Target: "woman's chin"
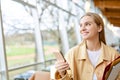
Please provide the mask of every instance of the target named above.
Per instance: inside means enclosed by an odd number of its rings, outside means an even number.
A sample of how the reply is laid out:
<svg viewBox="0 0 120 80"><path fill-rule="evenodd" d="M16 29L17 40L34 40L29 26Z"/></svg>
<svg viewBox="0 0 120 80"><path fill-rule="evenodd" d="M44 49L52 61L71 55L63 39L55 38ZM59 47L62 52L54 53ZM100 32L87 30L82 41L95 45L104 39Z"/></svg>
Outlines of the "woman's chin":
<svg viewBox="0 0 120 80"><path fill-rule="evenodd" d="M85 40L88 40L88 37L81 37Z"/></svg>

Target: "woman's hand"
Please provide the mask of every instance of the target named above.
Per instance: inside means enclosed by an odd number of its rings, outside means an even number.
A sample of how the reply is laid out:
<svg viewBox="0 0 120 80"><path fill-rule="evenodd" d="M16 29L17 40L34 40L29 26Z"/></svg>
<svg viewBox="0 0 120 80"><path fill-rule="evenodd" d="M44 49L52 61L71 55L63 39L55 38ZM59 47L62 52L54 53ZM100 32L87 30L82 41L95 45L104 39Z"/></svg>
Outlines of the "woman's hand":
<svg viewBox="0 0 120 80"><path fill-rule="evenodd" d="M69 68L69 64L65 61L64 61L60 60L62 61L58 60L55 65L55 66L57 70L60 74L62 77L66 74L66 70L70 69Z"/></svg>

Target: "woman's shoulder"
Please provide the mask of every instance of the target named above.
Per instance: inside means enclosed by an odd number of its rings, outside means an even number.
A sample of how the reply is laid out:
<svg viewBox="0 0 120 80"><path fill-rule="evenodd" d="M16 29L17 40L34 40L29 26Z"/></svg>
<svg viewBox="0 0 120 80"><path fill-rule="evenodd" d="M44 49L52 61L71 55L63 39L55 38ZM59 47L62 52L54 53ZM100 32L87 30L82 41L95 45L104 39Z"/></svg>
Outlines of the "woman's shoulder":
<svg viewBox="0 0 120 80"><path fill-rule="evenodd" d="M114 48L108 45L105 45L105 49L109 51L109 52L113 52L118 53L118 51Z"/></svg>
<svg viewBox="0 0 120 80"><path fill-rule="evenodd" d="M108 56L109 55L110 57L110 55L114 57L115 55L115 57L120 56L119 52L114 48L108 45L103 45L104 50L105 54L106 52ZM109 53L109 54L108 55L108 53Z"/></svg>

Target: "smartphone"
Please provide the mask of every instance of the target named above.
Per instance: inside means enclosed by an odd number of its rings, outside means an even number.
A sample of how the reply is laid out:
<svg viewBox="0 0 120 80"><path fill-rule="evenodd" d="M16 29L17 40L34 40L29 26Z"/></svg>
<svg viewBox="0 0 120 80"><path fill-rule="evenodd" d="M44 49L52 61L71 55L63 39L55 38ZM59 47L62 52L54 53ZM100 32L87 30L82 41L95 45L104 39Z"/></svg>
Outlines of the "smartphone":
<svg viewBox="0 0 120 80"><path fill-rule="evenodd" d="M65 57L64 57L62 52L60 51L55 51L54 54L58 62L59 60L64 61L66 62L66 61ZM70 69L71 68L67 69L70 70Z"/></svg>
<svg viewBox="0 0 120 80"><path fill-rule="evenodd" d="M62 52L60 51L55 51L54 54L57 60L59 60L66 61L64 57Z"/></svg>

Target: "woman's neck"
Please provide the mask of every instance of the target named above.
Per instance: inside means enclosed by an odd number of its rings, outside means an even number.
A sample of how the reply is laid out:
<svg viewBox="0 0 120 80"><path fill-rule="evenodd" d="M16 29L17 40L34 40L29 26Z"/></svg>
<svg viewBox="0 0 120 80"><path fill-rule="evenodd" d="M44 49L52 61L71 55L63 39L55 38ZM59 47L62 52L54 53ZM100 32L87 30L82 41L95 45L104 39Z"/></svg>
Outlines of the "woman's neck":
<svg viewBox="0 0 120 80"><path fill-rule="evenodd" d="M88 50L95 51L99 50L101 48L101 44L99 40L91 40L93 41L87 40L86 42L86 46Z"/></svg>

